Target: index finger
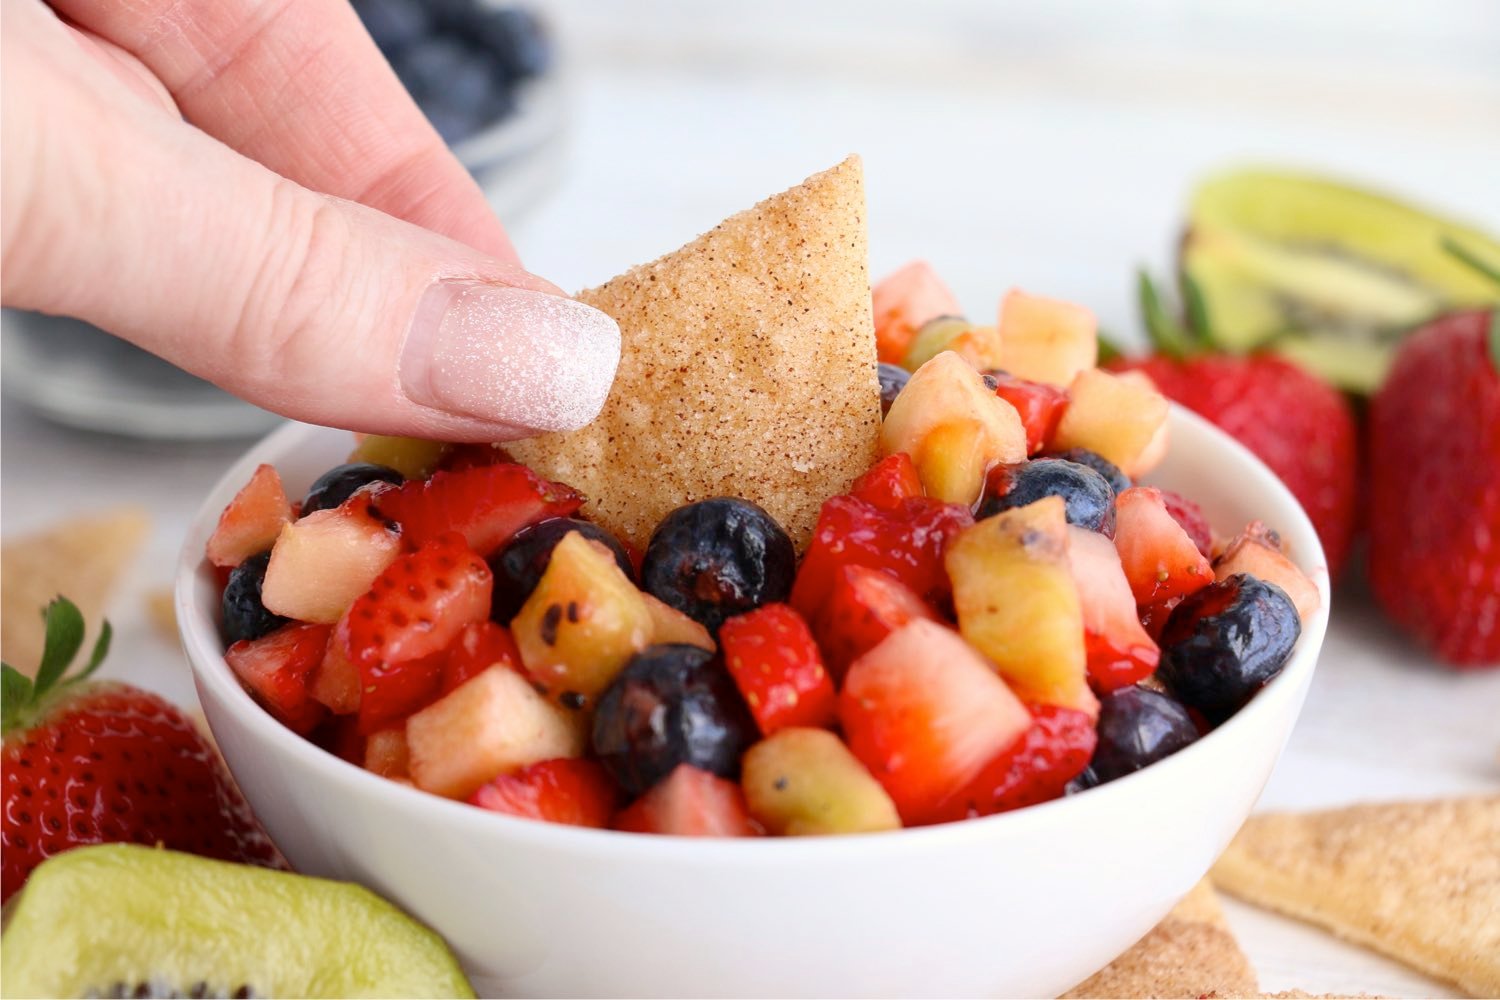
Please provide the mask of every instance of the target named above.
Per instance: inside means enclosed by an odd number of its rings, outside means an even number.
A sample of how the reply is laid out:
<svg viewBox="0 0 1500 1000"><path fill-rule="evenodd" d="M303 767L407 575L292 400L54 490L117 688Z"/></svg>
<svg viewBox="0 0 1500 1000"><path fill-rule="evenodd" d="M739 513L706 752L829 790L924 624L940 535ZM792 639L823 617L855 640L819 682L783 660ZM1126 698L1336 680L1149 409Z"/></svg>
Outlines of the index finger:
<svg viewBox="0 0 1500 1000"><path fill-rule="evenodd" d="M139 0L126 4L100 4L85 0L53 0L53 6L74 22L134 54L162 81L188 120L236 150L308 188L359 202L461 241L493 256L516 261L514 249L475 181L457 161L403 87L348 3L323 0Z"/></svg>

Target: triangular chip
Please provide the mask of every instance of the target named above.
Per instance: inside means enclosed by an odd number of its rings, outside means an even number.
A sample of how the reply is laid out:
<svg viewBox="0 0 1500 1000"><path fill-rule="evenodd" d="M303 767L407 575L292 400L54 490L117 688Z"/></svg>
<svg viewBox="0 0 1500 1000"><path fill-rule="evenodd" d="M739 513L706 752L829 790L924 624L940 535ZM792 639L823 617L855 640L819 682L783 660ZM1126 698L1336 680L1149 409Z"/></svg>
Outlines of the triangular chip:
<svg viewBox="0 0 1500 1000"><path fill-rule="evenodd" d="M47 604L58 595L66 596L80 608L91 635L97 634L99 620L118 581L143 544L151 524L144 509L129 507L69 520L42 532L7 541L0 548L0 652L5 662L30 675L40 662L45 638L43 612Z"/></svg>
<svg viewBox="0 0 1500 1000"><path fill-rule="evenodd" d="M1192 998L1207 996L1252 995L1258 993L1255 974L1229 928L1210 882L1202 880L1154 929L1112 963L1063 996L1067 998Z"/></svg>
<svg viewBox="0 0 1500 1000"><path fill-rule="evenodd" d="M511 442L505 448L519 461L581 490L589 499L585 512L624 540L643 548L661 517L683 503L715 496L740 496L760 504L786 528L800 549L811 535L822 500L846 489L875 459L880 412L867 259L865 206L860 163L853 158L722 223L675 253L629 272L577 297L615 317L622 331L622 356L614 385L599 418L579 431Z"/></svg>
<svg viewBox="0 0 1500 1000"><path fill-rule="evenodd" d="M1474 996L1500 996L1500 795L1428 802L1365 805L1309 814L1267 814L1251 818L1213 869L1214 881L1225 890L1248 901L1322 926L1343 937L1373 948L1429 974L1457 983Z"/></svg>

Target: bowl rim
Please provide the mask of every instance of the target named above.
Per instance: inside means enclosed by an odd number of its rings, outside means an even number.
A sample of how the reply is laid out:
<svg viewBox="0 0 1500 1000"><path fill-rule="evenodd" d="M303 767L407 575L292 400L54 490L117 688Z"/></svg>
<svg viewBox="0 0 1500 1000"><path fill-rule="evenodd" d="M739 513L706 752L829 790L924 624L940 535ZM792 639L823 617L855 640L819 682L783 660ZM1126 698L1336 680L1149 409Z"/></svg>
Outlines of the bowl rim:
<svg viewBox="0 0 1500 1000"><path fill-rule="evenodd" d="M992 838L1001 830L1018 837L1090 802L1103 808L1111 798L1131 794L1150 780L1171 780L1177 770L1192 767L1190 755L1222 732L1238 732L1270 722L1273 705L1264 692L1289 688L1310 680L1325 638L1332 601L1325 555L1307 513L1280 480L1247 448L1202 417L1173 402L1169 419L1173 437L1180 427L1207 436L1215 447L1224 449L1228 462L1279 501L1267 517L1292 544L1296 561L1316 584L1321 605L1302 629L1294 652L1282 671L1231 718L1183 750L1141 770L1080 793L992 816L891 831L804 837L706 838L656 834L648 835L543 822L482 809L394 782L342 759L287 729L256 703L235 678L224 657L222 643L210 611L194 604L194 589L205 564L203 547L225 504L258 464L274 460L310 436L348 432L288 421L253 445L218 479L193 517L176 565L174 596L179 632L196 684L209 689L257 741L270 742L321 781L344 785L348 791L378 801L381 808L427 810L431 821L449 824L474 837L501 837L554 850L615 851L640 860L668 857L681 862L691 853L705 861L780 864L805 855L813 859L854 854L924 852Z"/></svg>

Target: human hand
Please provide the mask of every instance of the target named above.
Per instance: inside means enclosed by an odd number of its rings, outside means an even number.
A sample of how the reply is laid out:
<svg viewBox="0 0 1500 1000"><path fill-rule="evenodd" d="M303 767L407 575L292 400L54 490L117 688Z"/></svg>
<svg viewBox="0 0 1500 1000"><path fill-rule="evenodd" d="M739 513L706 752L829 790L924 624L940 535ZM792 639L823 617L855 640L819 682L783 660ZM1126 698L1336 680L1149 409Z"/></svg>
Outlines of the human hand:
<svg viewBox="0 0 1500 1000"><path fill-rule="evenodd" d="M602 407L618 361L620 337L614 321L525 271L479 190L411 101L346 2L319 0L135 0L129 3L53 0L3 0L3 182L0 186L0 277L5 305L82 317L264 407L298 419L371 432L463 440L492 440L582 426Z"/></svg>

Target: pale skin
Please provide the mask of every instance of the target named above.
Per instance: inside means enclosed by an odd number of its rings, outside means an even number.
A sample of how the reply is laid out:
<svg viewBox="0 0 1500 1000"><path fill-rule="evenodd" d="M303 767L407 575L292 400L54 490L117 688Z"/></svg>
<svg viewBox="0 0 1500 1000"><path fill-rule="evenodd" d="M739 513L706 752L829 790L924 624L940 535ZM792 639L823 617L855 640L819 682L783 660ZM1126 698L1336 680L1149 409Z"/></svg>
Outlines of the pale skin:
<svg viewBox="0 0 1500 1000"><path fill-rule="evenodd" d="M614 322L526 270L478 187L429 126L344 0L3 0L3 79L0 277L5 305L82 317L258 404L297 419L373 432L480 441L577 426L599 411L618 361L619 334Z"/></svg>

